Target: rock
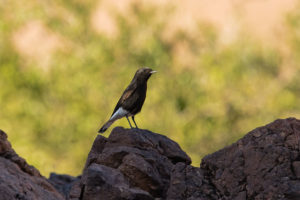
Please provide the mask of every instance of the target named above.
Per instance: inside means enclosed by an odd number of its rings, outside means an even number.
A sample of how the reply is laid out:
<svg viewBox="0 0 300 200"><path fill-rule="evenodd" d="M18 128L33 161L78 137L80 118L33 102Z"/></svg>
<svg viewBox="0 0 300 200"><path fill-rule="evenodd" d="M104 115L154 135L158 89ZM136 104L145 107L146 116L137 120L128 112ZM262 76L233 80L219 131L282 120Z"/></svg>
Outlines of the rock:
<svg viewBox="0 0 300 200"><path fill-rule="evenodd" d="M64 200L63 196L48 182L46 178L42 177L37 169L32 166L28 165L26 161L15 153L7 139L7 135L2 131L0 129L0 195L0 199L3 200L17 199L22 200Z"/></svg>
<svg viewBox="0 0 300 200"><path fill-rule="evenodd" d="M178 162L184 162L190 165L191 161L189 156L183 151L177 143L171 140L165 136L145 130L137 129L125 129L121 127L118 127L113 130L108 139L110 141L107 146L111 147L118 146L126 146L133 147L138 149L150 151L154 151L158 153L163 156L167 157L171 162L175 164Z"/></svg>
<svg viewBox="0 0 300 200"><path fill-rule="evenodd" d="M83 175L77 189L77 199L82 193L84 198L96 199L104 196L108 199L134 199L136 194L131 189L137 189L139 194L146 195L142 199L193 200L220 200L273 199L300 199L299 163L300 159L299 149L300 121L291 118L283 120L278 120L268 125L255 129L234 144L203 158L200 168L191 166L190 159L180 148L176 143L161 135L146 130L115 128L107 139L101 136L97 137L89 155ZM118 182L111 181L116 173L120 178ZM104 173L104 168L110 172ZM112 177L107 177L107 174L112 174ZM102 183L93 183L97 180ZM90 169L97 172L91 173ZM93 186L98 184L98 189ZM107 190L111 196L107 196ZM121 191L126 191L124 195Z"/></svg>
<svg viewBox="0 0 300 200"><path fill-rule="evenodd" d="M292 164L293 170L295 174L298 179L300 178L300 161L294 161Z"/></svg>
<svg viewBox="0 0 300 200"><path fill-rule="evenodd" d="M101 165L93 163L86 169L83 175L84 180L83 181L84 191L82 195L82 200L96 200L100 199L111 200L127 199L134 200L138 200L142 199L147 200L152 200L153 198L149 193L137 188L130 187L129 182L125 177L119 170Z"/></svg>
<svg viewBox="0 0 300 200"><path fill-rule="evenodd" d="M170 176L171 170L176 163L190 164L192 159L180 148L178 144L164 136L144 130L136 129L125 129L117 126L112 132L108 138L98 135L89 154L81 180L80 186L81 188L83 199L96 199L103 195L108 199L143 199L166 198L168 188L170 180ZM120 177L116 183L114 177L109 176ZM77 199L81 195L77 192ZM98 189L93 186L98 184ZM123 185L115 184L122 182ZM97 176L96 180L92 177ZM73 189L79 191L76 187ZM110 174L108 177L106 174ZM105 190L100 188L106 188Z"/></svg>
<svg viewBox="0 0 300 200"><path fill-rule="evenodd" d="M197 199L216 199L217 196L214 193L214 189L212 185L206 181L200 168L195 167L181 163L177 163L173 168L171 175L170 181L170 185L168 189L167 196L167 200L177 200L190 199L188 200Z"/></svg>
<svg viewBox="0 0 300 200"><path fill-rule="evenodd" d="M60 175L55 173L51 173L49 179L48 179L49 181L56 189L58 191L67 199L71 198L70 197L70 194L69 196L72 187L78 182L79 182L81 177L75 177L67 175Z"/></svg>
<svg viewBox="0 0 300 200"><path fill-rule="evenodd" d="M88 158L85 165L84 170L91 164L97 160L97 158L102 152L107 141L107 138L104 137L100 135L98 135L95 140L91 149L91 150L88 155Z"/></svg>
<svg viewBox="0 0 300 200"><path fill-rule="evenodd" d="M127 129L116 127L108 138L98 135L95 140L87 159L82 175L78 177L74 177L66 175L51 174L49 182L33 167L29 165L13 151L5 133L0 132L0 199L48 199L89 200L99 199L110 200L164 200L236 200L257 199L296 200L300 199L300 155L299 151L300 141L300 121L292 118L275 121L265 126L254 129L237 142L203 158L200 167L190 166L191 161L188 155L180 148L178 144L164 136L146 130L136 129Z"/></svg>
<svg viewBox="0 0 300 200"><path fill-rule="evenodd" d="M279 120L265 126L256 129L247 134L246 136L230 146L203 158L201 165L201 169L206 179L214 185L218 198L225 199L292 199L290 198L300 199L300 191L299 193L300 180L298 180L299 170L298 160L300 159L299 149L300 121L290 117L289 119Z"/></svg>

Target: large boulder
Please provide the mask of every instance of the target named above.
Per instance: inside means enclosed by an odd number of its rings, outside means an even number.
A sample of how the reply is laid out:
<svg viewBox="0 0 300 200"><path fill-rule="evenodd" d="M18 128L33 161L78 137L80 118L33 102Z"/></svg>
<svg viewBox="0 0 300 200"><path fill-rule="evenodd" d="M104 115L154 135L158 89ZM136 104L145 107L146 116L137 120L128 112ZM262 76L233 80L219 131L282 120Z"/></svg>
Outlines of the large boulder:
<svg viewBox="0 0 300 200"><path fill-rule="evenodd" d="M98 199L101 197L108 200L113 199L154 199L155 197L166 198L170 182L171 173L174 166L178 163L190 164L192 159L181 149L177 143L162 135L139 129L125 129L117 126L112 132L108 138L98 135L89 154L82 176L80 184L77 186L82 189L72 188L77 191L77 195L71 197L73 198L92 199Z"/></svg>
<svg viewBox="0 0 300 200"><path fill-rule="evenodd" d="M203 158L201 165L202 172L205 177L215 188L216 193L219 199L237 200L256 199L268 199L272 200L291 199L300 200L300 156L299 152L300 140L300 121L290 117L289 119L277 120L272 123L262 127L257 128L250 132L244 137L235 143L221 150Z"/></svg>
<svg viewBox="0 0 300 200"><path fill-rule="evenodd" d="M12 148L10 144L7 139L7 135L2 131L0 129L0 199L3 200L14 200L12 199L21 200L64 200L63 196L59 193L56 190L46 179L40 175L39 171L32 166L28 165L24 159L18 156Z"/></svg>

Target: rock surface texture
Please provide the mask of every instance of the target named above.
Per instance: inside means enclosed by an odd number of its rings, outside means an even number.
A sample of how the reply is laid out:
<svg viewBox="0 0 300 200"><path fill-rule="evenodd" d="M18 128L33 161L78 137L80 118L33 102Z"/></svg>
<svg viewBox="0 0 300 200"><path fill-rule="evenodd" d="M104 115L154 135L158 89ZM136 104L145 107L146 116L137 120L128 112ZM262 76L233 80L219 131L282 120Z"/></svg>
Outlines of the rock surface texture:
<svg viewBox="0 0 300 200"><path fill-rule="evenodd" d="M107 139L99 134L95 140L87 159L85 167L81 176L75 177L64 175L51 174L49 181L42 177L36 169L30 166L12 150L4 132L0 132L0 199L42 199L103 200L216 200L244 200L248 199L261 200L269 200L300 199L300 156L299 152L300 140L300 121L293 118L277 120L272 123L254 130L235 143L219 151L204 157L200 167L194 167L190 165L191 161L188 155L180 148L178 144L164 136L146 130L115 128Z"/></svg>
<svg viewBox="0 0 300 200"><path fill-rule="evenodd" d="M27 164L25 160L17 155L13 149L7 139L7 135L2 131L0 129L0 200L64 200L63 196L49 183L47 179L41 176L38 170L31 166Z"/></svg>
<svg viewBox="0 0 300 200"><path fill-rule="evenodd" d="M299 151L300 141L300 121L293 118L282 120L277 120L272 123L254 130L250 132L244 137L232 145L212 154L207 156L202 159L201 168L206 179L214 186L218 199L234 199L238 200L255 199L277 200L290 199L300 200L300 167L299 163L300 157Z"/></svg>
<svg viewBox="0 0 300 200"><path fill-rule="evenodd" d="M148 200L156 198L166 199L170 183L171 171L177 163L181 163L185 165L190 165L191 161L188 155L182 151L178 144L164 136L144 130L134 129L124 129L118 126L112 132L108 138L98 135L89 154L79 185L80 189L73 187L78 193L74 192L70 198L81 198L85 200L91 200L100 198L109 200L112 199L116 200L121 199L139 200L143 199Z"/></svg>

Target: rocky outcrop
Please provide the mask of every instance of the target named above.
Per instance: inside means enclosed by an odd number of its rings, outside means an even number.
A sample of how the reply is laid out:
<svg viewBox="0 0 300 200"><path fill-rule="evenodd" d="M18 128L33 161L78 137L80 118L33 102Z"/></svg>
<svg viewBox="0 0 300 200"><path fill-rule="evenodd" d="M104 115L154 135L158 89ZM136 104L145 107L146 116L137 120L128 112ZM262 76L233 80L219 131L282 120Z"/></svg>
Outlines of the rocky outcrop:
<svg viewBox="0 0 300 200"><path fill-rule="evenodd" d="M10 144L7 139L7 135L2 131L0 129L0 199L3 200L60 200L64 199L61 194L57 192L55 188L48 182L46 178L42 177L37 169L32 166L28 165L24 159L18 156L12 148Z"/></svg>
<svg viewBox="0 0 300 200"><path fill-rule="evenodd" d="M201 169L205 177L214 187L217 195L219 199L226 199L230 200L235 199L239 200L254 199L272 199L276 200L285 199L300 199L300 164L300 156L299 152L300 140L300 121L293 118L282 120L278 120L268 125L255 129L234 144L219 151L203 158L201 165Z"/></svg>
<svg viewBox="0 0 300 200"><path fill-rule="evenodd" d="M300 120L291 119L278 120L268 125L255 129L235 143L221 150L203 158L200 168L190 166L190 159L180 148L176 143L165 137L145 130L116 128L112 132L108 139L99 135L96 139L87 160L80 183L73 189L77 191L74 198L95 199L102 197L106 199L145 199L192 200L196 199L203 200L221 199L226 200L269 199L300 199L300 156L299 152L300 140Z"/></svg>
<svg viewBox="0 0 300 200"><path fill-rule="evenodd" d="M154 199L154 197L167 198L167 194L170 183L171 169L178 163L183 163L189 165L191 161L188 155L182 151L178 144L164 136L144 130L136 129L125 129L117 126L112 132L108 138L98 135L89 154L81 180L80 184L81 190L77 189L78 193L73 198L92 199L97 199L101 197L108 200L113 199L146 199Z"/></svg>
<svg viewBox="0 0 300 200"><path fill-rule="evenodd" d="M200 167L194 167L190 165L191 161L188 155L180 148L178 144L164 136L149 131L137 129L126 129L119 127L114 129L108 138L98 135L95 140L87 159L82 175L78 177L73 177L66 175L51 174L49 181L54 187L50 186L45 178L41 177L36 169L30 166L22 159L17 156L6 140L6 136L2 131L0 137L0 193L6 195L6 199L50 199L94 200L98 199L109 200L155 200L228 200L265 199L269 200L300 199L300 156L299 152L300 140L300 121L293 118L277 120L272 123L254 130L235 143L219 151L204 157ZM8 173L15 175L15 179L5 179ZM23 184L19 177L24 178L29 184ZM41 198L34 195L46 195ZM26 190L29 185L32 189Z"/></svg>

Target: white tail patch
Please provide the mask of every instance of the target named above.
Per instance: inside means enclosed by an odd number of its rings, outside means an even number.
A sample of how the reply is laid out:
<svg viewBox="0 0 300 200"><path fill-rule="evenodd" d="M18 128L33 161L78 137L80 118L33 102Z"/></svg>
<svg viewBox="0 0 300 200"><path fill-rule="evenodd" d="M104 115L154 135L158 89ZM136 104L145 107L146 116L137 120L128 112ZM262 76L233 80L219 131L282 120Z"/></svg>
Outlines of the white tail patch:
<svg viewBox="0 0 300 200"><path fill-rule="evenodd" d="M124 109L121 106L112 116L109 120L109 121L106 122L98 132L101 133L105 132L113 123L115 121L118 119L119 119L127 115L127 116L131 116L128 111Z"/></svg>
<svg viewBox="0 0 300 200"><path fill-rule="evenodd" d="M110 121L114 121L123 117L129 114L129 112L121 107L112 115L112 118L111 116Z"/></svg>

